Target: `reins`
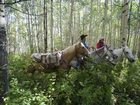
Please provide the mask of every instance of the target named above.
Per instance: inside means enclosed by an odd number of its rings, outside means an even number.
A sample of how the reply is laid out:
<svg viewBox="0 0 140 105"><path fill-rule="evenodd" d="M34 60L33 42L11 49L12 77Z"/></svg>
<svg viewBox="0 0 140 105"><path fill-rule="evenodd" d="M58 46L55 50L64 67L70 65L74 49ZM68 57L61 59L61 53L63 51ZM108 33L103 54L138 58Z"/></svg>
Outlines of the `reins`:
<svg viewBox="0 0 140 105"><path fill-rule="evenodd" d="M107 49L107 51L101 55L97 53L97 52L96 48L95 51L99 58L103 60L104 61L106 61L112 64L112 62L107 59L103 59L103 56L107 54L108 50L109 51L107 46L105 46ZM111 52L110 53L113 55Z"/></svg>

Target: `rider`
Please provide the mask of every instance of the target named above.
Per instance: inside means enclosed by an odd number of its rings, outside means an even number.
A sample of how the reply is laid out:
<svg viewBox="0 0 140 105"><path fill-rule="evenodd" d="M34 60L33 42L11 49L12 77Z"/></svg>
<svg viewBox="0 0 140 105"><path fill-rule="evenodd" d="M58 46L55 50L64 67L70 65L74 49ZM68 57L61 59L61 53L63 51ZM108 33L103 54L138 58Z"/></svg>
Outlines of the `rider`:
<svg viewBox="0 0 140 105"><path fill-rule="evenodd" d="M87 49L89 48L86 42L86 37L89 35L82 34L80 37L81 42L82 42Z"/></svg>
<svg viewBox="0 0 140 105"><path fill-rule="evenodd" d="M89 48L89 47L86 42L86 37L89 35L83 34L80 36L80 40L84 45L88 50ZM76 60L77 58L76 68L78 68L79 69L83 61L83 57L77 57Z"/></svg>
<svg viewBox="0 0 140 105"><path fill-rule="evenodd" d="M104 43L104 37L100 37L98 43L97 41L96 48L98 49L103 48L105 44Z"/></svg>

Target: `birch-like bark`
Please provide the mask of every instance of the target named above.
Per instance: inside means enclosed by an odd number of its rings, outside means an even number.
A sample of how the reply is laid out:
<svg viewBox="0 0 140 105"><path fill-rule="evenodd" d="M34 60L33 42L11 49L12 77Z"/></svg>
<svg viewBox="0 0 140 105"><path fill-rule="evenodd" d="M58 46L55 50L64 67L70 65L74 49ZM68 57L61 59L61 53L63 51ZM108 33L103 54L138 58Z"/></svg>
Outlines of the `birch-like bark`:
<svg viewBox="0 0 140 105"><path fill-rule="evenodd" d="M129 1L128 0L124 0L122 7L121 21L121 25L120 36L121 39L120 40L124 37L125 38L127 38L128 30L128 9Z"/></svg>
<svg viewBox="0 0 140 105"><path fill-rule="evenodd" d="M3 98L6 94L8 91L9 86L8 79L8 70L7 66L8 66L7 54L6 45L7 47L6 32L5 26L6 24L4 10L4 6L2 5L0 5L0 103L4 102L3 101ZM4 3L4 0L0 0L0 3Z"/></svg>

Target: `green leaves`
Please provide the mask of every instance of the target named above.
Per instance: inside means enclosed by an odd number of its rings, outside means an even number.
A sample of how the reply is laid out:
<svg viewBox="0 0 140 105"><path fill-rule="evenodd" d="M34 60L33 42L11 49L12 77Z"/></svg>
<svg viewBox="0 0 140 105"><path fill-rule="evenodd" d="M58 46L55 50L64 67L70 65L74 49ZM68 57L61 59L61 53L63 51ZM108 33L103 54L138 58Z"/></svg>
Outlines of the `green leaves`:
<svg viewBox="0 0 140 105"><path fill-rule="evenodd" d="M78 70L72 69L68 74L63 71L57 73L53 73L49 74L48 73L36 72L33 74L31 74L27 72L26 71L27 66L32 63L31 62L28 55L10 55L9 58L9 71L10 89L9 93L5 99L5 104L8 105L57 105L110 105L114 104L121 105L139 105L140 103L140 95L139 97L140 91L140 77L139 79L140 73L140 62L137 61L137 62L133 64L127 63L119 63L114 67L109 64L105 62L100 63L102 64L93 65L89 65L88 69L82 70Z"/></svg>

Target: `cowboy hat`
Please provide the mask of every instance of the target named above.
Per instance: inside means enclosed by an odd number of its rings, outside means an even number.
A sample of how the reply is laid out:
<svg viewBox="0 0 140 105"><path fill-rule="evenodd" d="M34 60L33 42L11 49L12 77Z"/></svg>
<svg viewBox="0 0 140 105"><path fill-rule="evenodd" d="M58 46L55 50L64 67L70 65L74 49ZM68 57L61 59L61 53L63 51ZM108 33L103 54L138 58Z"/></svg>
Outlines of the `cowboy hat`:
<svg viewBox="0 0 140 105"><path fill-rule="evenodd" d="M100 36L99 41L104 39L104 37L101 37Z"/></svg>
<svg viewBox="0 0 140 105"><path fill-rule="evenodd" d="M82 34L80 37L82 41L86 36L87 36L89 35Z"/></svg>

